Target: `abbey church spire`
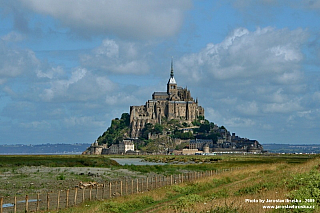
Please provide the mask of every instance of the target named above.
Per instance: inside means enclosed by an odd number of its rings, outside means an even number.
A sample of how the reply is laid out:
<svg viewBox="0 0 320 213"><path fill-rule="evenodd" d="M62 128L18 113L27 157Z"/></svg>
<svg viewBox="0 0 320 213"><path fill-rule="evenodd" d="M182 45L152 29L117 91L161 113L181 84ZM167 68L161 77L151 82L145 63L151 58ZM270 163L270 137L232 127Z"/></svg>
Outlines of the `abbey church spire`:
<svg viewBox="0 0 320 213"><path fill-rule="evenodd" d="M171 72L170 77L173 78L174 78L173 65L173 58L172 56L171 65Z"/></svg>
<svg viewBox="0 0 320 213"><path fill-rule="evenodd" d="M170 78L168 84L176 84L175 78L174 78L173 63L173 58L172 56L171 65L171 69Z"/></svg>

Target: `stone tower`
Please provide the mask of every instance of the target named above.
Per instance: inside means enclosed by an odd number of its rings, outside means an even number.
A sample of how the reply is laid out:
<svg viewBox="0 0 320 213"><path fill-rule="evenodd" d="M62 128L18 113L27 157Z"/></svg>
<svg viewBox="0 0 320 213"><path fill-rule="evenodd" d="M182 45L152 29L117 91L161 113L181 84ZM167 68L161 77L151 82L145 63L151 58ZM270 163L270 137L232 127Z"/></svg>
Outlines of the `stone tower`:
<svg viewBox="0 0 320 213"><path fill-rule="evenodd" d="M171 71L169 80L167 84L167 93L169 96L170 101L173 97L173 99L178 99L178 93L177 84L174 77L173 66L173 59L171 62Z"/></svg>

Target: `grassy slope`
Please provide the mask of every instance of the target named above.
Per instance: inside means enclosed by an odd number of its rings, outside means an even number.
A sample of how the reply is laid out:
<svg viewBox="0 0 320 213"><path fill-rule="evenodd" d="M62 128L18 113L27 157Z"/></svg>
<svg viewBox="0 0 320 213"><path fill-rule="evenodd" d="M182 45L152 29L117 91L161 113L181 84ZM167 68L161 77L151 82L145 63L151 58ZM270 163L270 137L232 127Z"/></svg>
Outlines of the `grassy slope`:
<svg viewBox="0 0 320 213"><path fill-rule="evenodd" d="M273 199L300 198L315 199L315 203L303 203L317 206L315 212L319 211L318 207L320 200L319 185L311 185L313 179L316 184L320 182L319 167L319 158L309 160L303 156L284 156L274 157L258 156L240 157L226 157L222 163L227 167L243 165L243 169L233 171L220 174L209 178L205 178L191 183L186 183L163 188L135 195L120 197L102 202L94 202L86 203L81 206L59 211L68 213L75 212L155 212L264 212L261 203L250 203L244 201L247 199ZM269 205L285 205L288 203L271 203ZM291 212L287 209L283 211L277 210L274 212ZM312 174L311 170L315 171Z"/></svg>

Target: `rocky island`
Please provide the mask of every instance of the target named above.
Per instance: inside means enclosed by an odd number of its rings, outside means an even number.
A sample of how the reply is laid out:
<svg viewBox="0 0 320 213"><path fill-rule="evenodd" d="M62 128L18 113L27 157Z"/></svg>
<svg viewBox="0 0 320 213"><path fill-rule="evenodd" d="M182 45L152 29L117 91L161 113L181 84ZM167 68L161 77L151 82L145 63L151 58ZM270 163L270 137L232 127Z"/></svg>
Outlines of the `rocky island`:
<svg viewBox="0 0 320 213"><path fill-rule="evenodd" d="M263 152L263 147L258 141L240 137L233 133L232 134L223 126L219 126L205 119L204 114L204 108L198 104L198 99L194 99L191 95L190 90L178 86L174 76L173 65L171 61L171 68L170 77L167 84L167 91L163 92L154 92L151 99L141 106L130 106L130 114L124 112L120 118L112 119L111 126L93 143L82 154L96 155L107 154L200 154L240 152L241 153L259 153Z"/></svg>

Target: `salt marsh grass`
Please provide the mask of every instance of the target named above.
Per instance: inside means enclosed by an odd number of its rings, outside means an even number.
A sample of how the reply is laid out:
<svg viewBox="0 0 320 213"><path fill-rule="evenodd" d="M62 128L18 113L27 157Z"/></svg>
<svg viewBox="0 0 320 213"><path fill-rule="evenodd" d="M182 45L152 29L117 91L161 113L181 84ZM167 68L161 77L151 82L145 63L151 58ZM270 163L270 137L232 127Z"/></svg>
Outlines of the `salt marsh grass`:
<svg viewBox="0 0 320 213"><path fill-rule="evenodd" d="M206 162L208 158L200 165L218 170L222 168L240 168L225 172L219 173L213 176L200 179L195 181L182 183L178 185L168 186L154 190L138 194L116 198L104 201L87 203L81 206L61 211L64 212L160 212L243 212L247 213L268 212L291 212L287 209L285 210L279 210L271 209L267 210L263 208L264 203L258 200L278 200L299 198L316 199L309 205L314 205L315 209L300 211L303 212L319 212L320 195L317 197L312 197L315 192L320 190L318 185L309 185L311 178L320 178L319 171L319 156L299 156L289 155L287 156L223 156L219 162ZM200 169L191 166L193 165L180 165L175 168L189 168ZM182 160L190 161L192 157L183 157ZM157 161L168 157L156 156ZM169 159L176 162L180 159L174 158ZM278 205L272 202L267 205ZM303 181L302 177L306 178L307 182ZM249 202L248 200L255 201L259 202ZM301 182L296 183L297 179ZM305 190L317 188L314 190Z"/></svg>

